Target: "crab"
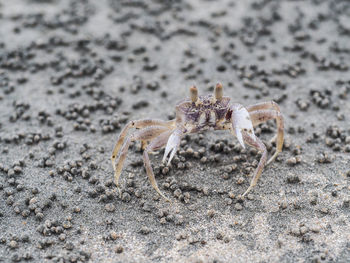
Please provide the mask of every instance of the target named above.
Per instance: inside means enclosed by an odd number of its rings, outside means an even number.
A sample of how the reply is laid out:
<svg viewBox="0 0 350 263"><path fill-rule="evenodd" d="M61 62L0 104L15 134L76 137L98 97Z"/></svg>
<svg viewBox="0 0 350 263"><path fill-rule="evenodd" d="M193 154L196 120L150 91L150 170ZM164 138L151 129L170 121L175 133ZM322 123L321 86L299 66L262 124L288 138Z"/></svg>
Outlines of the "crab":
<svg viewBox="0 0 350 263"><path fill-rule="evenodd" d="M119 180L124 162L126 158L129 146L134 141L140 141L144 150L143 155L143 159L147 175L152 186L158 194L168 201L170 200L159 190L151 165L149 157L149 153L165 147L163 161L164 163L169 155L167 164L168 166L179 148L181 139L185 134L196 133L208 130L228 130L235 136L242 147L245 148L245 143L253 147L262 153L257 167L253 173L249 188L243 193L242 197L246 196L256 185L262 173L264 166L274 161L278 154L282 151L284 136L284 126L283 117L280 111L278 104L273 101L264 102L245 107L237 103L232 103L230 98L223 96L223 87L219 82L215 87L214 94L202 96L198 96L198 89L194 86L190 86L190 97L181 101L176 104L176 115L175 119L168 121L153 119L146 119L136 120L128 122L119 135L118 139L112 153L111 159L114 170L115 184L121 193L119 186ZM267 162L267 149L263 142L255 135L253 127L274 118L277 124L277 134L273 139L276 143L276 151ZM128 131L132 128L138 129L128 136Z"/></svg>

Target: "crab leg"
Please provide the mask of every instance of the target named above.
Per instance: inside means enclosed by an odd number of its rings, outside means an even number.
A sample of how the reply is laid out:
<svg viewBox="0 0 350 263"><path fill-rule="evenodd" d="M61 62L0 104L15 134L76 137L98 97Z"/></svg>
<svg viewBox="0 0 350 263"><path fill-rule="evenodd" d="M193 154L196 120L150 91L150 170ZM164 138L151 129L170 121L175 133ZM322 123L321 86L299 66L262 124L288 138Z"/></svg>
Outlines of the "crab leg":
<svg viewBox="0 0 350 263"><path fill-rule="evenodd" d="M273 161L274 161L278 154L282 151L284 135L284 125L283 118L282 114L278 111L274 110L255 110L250 112L251 119L253 123L253 127L259 124L267 121L271 119L276 119L277 127L276 151L272 157L271 157L267 163L268 164L269 164Z"/></svg>
<svg viewBox="0 0 350 263"><path fill-rule="evenodd" d="M268 102L263 102L251 105L246 107L249 113L250 112L258 110L271 109L273 109L279 112L280 112L280 108L278 104L273 101L266 101Z"/></svg>
<svg viewBox="0 0 350 263"><path fill-rule="evenodd" d="M122 146L129 129L131 128L135 128L139 129L144 128L150 126L163 126L168 127L170 128L174 123L174 121L166 121L150 119L141 119L143 120L130 121L123 129L120 133L116 144L113 150L111 158L111 160L114 168L114 163L119 151Z"/></svg>
<svg viewBox="0 0 350 263"><path fill-rule="evenodd" d="M148 140L152 139L156 137L160 134L165 132L170 129L168 127L160 126L151 126L136 132L132 135L127 138L122 147L121 150L117 164L116 165L113 161L113 165L115 173L115 183L118 188L120 193L121 193L120 189L119 188L119 180L123 166L123 164L127 155L128 149L132 141L141 140Z"/></svg>
<svg viewBox="0 0 350 263"><path fill-rule="evenodd" d="M159 189L152 169L148 153L165 146L169 138L173 132L172 130L164 132L157 137L152 140L143 153L144 164L145 166L148 177L152 186L157 192L160 196L162 196L165 200L169 202L170 200L164 195L162 193Z"/></svg>
<svg viewBox="0 0 350 263"><path fill-rule="evenodd" d="M261 175L267 159L267 151L265 146L261 140L253 135L246 132L243 132L243 138L245 142L263 153L261 157L258 165L255 171L249 187L248 188L244 193L242 196L243 197L256 185Z"/></svg>

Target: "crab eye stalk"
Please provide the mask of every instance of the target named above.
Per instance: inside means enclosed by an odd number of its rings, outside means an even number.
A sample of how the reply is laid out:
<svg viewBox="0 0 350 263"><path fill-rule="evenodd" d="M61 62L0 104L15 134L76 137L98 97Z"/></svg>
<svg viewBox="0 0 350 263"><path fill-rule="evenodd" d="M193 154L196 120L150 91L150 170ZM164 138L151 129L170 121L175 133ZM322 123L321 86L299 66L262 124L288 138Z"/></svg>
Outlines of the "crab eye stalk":
<svg viewBox="0 0 350 263"><path fill-rule="evenodd" d="M214 94L215 94L215 98L218 100L221 100L223 96L223 87L221 83L217 83L219 84L216 84Z"/></svg>
<svg viewBox="0 0 350 263"><path fill-rule="evenodd" d="M198 98L198 91L196 87L195 86L191 86L190 89L190 95L192 102L195 102L193 103L197 102Z"/></svg>

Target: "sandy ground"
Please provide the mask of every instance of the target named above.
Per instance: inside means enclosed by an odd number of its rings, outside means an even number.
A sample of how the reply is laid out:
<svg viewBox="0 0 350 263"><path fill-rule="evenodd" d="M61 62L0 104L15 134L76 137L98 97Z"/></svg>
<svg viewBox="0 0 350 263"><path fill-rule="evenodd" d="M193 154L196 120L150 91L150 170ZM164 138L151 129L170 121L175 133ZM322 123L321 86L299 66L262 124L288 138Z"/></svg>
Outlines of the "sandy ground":
<svg viewBox="0 0 350 263"><path fill-rule="evenodd" d="M111 1L0 0L0 197L0 262L350 262L350 125L350 74L350 1L198 1ZM153 154L151 159L160 190L173 201L169 204L159 197L149 183L143 165L139 141L131 145L121 178L121 199L114 185L110 155L121 128L130 120L145 118L172 119L175 114L174 107L177 101L187 97L190 85L196 84L201 94L211 93L216 82L224 84L224 93L234 101L246 105L272 100L279 103L285 122L285 147L275 162L266 168L256 188L243 200L240 196L247 188L261 154L251 148L244 150L230 133L222 131L184 136L181 147L169 168L161 164L163 151ZM270 140L276 132L275 123L270 121L257 127L255 132L266 144L271 156L276 146Z"/></svg>

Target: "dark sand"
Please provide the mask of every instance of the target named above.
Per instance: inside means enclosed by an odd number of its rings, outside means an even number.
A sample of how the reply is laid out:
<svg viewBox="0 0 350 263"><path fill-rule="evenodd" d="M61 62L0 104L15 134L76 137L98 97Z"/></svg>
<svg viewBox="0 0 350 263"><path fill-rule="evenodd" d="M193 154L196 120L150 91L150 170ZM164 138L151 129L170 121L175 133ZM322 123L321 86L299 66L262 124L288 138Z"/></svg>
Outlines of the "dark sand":
<svg viewBox="0 0 350 263"><path fill-rule="evenodd" d="M344 1L110 1L0 0L0 197L0 262L320 262L350 262L350 114L350 1ZM261 156L249 148L243 150L236 139L227 132L210 132L183 137L181 147L168 170L161 163L163 151L151 156L158 184L165 195L172 200L170 204L159 198L150 185L143 167L139 142L132 145L121 177L122 195L121 200L114 185L110 155L118 134L127 121L144 118L158 118L166 120L174 117L174 104L188 95L190 85L196 84L201 94L210 93L217 82L223 83L225 95L244 105L271 100L278 102L285 119L285 148L276 161L265 169L257 186L244 201L239 196L249 187L250 175ZM277 130L273 121L256 127L256 134L266 142L271 156L275 148L269 141Z"/></svg>

